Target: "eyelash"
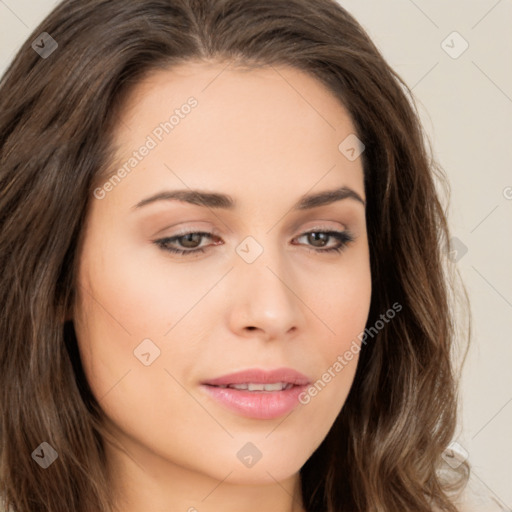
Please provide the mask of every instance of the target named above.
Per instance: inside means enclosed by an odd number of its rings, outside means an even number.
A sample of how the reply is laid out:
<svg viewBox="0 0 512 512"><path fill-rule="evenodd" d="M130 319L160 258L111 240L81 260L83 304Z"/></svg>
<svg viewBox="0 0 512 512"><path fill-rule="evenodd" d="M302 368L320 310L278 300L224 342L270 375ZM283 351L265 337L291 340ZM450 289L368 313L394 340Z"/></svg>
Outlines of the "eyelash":
<svg viewBox="0 0 512 512"><path fill-rule="evenodd" d="M216 234L207 232L190 231L175 235L175 236L153 241L157 246L163 250L174 254L178 254L184 256L188 256L192 254L205 253L205 248L188 249L188 250L169 247L167 244L178 241L180 239L190 235L198 235L202 237L207 237L211 239ZM300 234L298 238L315 233L328 235L328 237L337 239L340 243L337 247L333 247L326 249L315 249L307 248L308 251L315 253L341 253L349 244L355 240L352 234L347 231L334 231L330 230L324 231L317 229Z"/></svg>

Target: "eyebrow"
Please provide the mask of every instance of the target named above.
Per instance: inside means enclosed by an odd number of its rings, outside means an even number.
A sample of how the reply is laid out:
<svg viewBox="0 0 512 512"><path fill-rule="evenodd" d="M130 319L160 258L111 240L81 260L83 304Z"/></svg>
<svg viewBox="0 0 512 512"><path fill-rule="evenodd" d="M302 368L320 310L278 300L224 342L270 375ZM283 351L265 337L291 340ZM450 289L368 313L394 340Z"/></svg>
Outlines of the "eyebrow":
<svg viewBox="0 0 512 512"><path fill-rule="evenodd" d="M142 200L132 207L132 209L138 209L158 201L170 201L174 200L200 206L216 209L234 210L237 205L236 200L227 194L189 189L185 190L163 191ZM353 199L359 202L365 206L366 202L359 194L352 189L344 186L340 188L302 196L299 200L292 208L294 210L306 210L330 204L345 199Z"/></svg>

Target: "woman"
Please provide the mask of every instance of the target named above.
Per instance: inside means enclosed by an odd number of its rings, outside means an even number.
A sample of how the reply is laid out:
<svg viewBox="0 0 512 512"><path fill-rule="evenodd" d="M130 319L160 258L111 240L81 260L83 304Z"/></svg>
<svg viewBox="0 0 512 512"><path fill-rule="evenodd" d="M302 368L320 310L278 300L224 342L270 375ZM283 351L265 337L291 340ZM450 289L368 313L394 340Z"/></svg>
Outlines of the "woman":
<svg viewBox="0 0 512 512"><path fill-rule="evenodd" d="M408 89L383 59L358 23L333 0L70 0L57 6L17 55L1 81L1 225L2 301L0 358L1 376L1 492L12 511L284 511L463 511L457 496L469 479L469 463L446 455L456 427L457 381L450 355L454 331L443 264L448 227L435 187L435 168L424 144L424 136Z"/></svg>

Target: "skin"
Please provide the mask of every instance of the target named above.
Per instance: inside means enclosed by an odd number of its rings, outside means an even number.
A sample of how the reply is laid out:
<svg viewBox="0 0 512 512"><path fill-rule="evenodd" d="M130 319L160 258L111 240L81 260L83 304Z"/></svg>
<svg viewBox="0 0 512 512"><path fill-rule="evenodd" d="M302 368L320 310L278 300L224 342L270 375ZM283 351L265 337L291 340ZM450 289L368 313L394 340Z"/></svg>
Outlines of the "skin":
<svg viewBox="0 0 512 512"><path fill-rule="evenodd" d="M249 419L229 410L208 396L200 386L202 381L249 368L293 367L316 382L351 345L366 325L371 297L370 266L364 204L350 198L309 210L290 210L302 195L347 186L365 199L361 158L349 162L337 147L355 128L341 103L318 80L291 67L244 70L218 62L193 62L152 73L136 86L125 102L115 134L120 163L126 161L162 121L194 95L199 104L117 185L101 199L92 198L81 240L76 302L72 313L84 371L92 391L108 417L108 426L124 450L106 444L120 512L165 511L302 511L299 470L323 440L343 407L356 371L358 354L307 405L299 404L289 416L271 420ZM159 191L190 188L230 194L239 204L232 212L163 199L134 210L134 205ZM155 240L173 236L180 230L215 231L218 237L192 240L206 252L190 256L174 255L155 245ZM311 230L349 230L355 239L340 253L314 252L324 245L302 234ZM151 339L161 354L147 367L133 355L143 339ZM248 263L234 250L249 235L264 249L254 262ZM250 441L263 455L250 469L237 458L237 452ZM187 250L195 248L182 239L172 246ZM325 238L326 248L338 245L336 238Z"/></svg>

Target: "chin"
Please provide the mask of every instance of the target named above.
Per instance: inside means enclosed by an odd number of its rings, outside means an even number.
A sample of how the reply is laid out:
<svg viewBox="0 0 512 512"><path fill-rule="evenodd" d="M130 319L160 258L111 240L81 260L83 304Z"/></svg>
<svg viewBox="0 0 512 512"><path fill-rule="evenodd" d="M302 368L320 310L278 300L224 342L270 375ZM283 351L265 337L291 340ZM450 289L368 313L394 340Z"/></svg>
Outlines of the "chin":
<svg viewBox="0 0 512 512"><path fill-rule="evenodd" d="M288 480L293 477L299 472L301 467L287 465L285 468L278 463L274 465L271 463L264 466L261 461L252 468L237 467L229 476L227 480L230 484L243 485L267 485ZM221 478L225 478L225 473Z"/></svg>

